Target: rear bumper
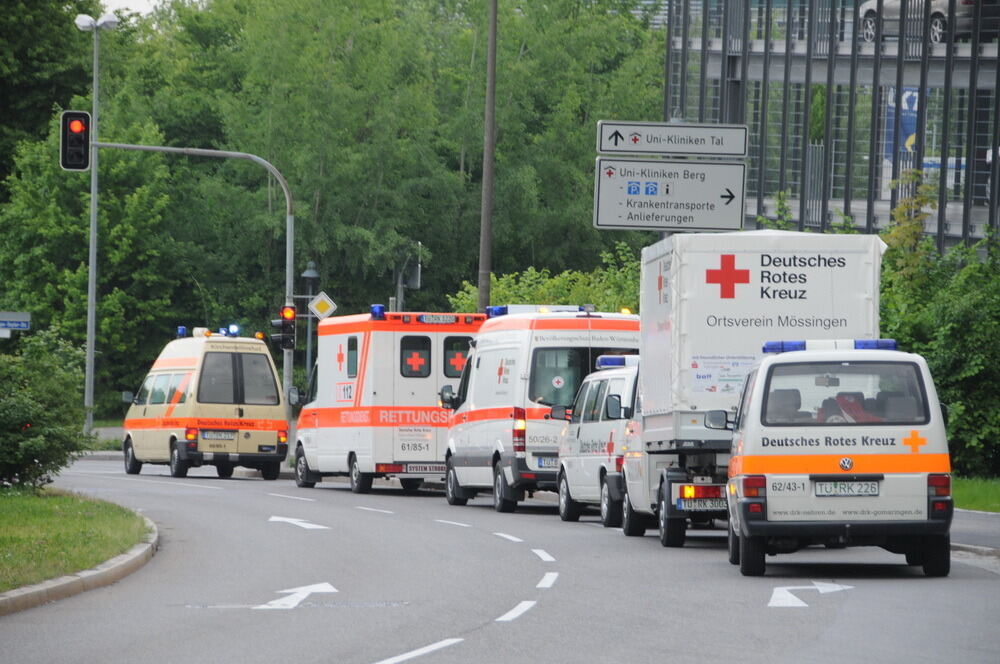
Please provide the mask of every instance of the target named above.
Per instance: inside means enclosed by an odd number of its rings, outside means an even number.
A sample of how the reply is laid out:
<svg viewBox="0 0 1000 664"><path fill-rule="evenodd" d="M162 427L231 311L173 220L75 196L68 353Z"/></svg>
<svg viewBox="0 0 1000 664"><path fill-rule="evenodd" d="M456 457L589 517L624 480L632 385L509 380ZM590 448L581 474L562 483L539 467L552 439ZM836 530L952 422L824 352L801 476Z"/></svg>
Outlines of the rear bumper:
<svg viewBox="0 0 1000 664"><path fill-rule="evenodd" d="M535 470L528 467L526 458L514 458L507 461L512 472L512 488L518 490L556 490L557 484L558 472L554 470L550 471Z"/></svg>
<svg viewBox="0 0 1000 664"><path fill-rule="evenodd" d="M266 463L283 462L287 455L288 444L275 444L275 452L247 453L219 453L188 450L182 445L178 446L181 459L188 461L195 465L226 463L248 467L256 467Z"/></svg>
<svg viewBox="0 0 1000 664"><path fill-rule="evenodd" d="M892 538L948 534L953 516L953 504L949 501L947 510L934 518L918 520L879 521L769 521L762 519L760 514L750 514L748 505L757 501L741 499L739 503L741 534L748 536L803 538L843 538L847 543L863 541L875 543Z"/></svg>

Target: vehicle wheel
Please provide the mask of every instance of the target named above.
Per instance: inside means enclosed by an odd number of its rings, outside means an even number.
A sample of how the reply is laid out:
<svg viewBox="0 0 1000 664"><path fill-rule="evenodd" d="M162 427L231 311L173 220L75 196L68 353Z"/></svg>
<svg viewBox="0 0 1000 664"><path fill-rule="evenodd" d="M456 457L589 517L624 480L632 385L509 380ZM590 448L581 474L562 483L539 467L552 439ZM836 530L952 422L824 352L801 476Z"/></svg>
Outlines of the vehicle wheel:
<svg viewBox="0 0 1000 664"><path fill-rule="evenodd" d="M606 481L602 481L600 499L600 507L601 521L604 527L611 528L620 527L623 515L620 501L616 501L611 498L609 485Z"/></svg>
<svg viewBox="0 0 1000 664"><path fill-rule="evenodd" d="M628 493L626 492L623 498L622 505L622 530L625 536L640 537L644 535L646 530L646 523L644 517L633 510Z"/></svg>
<svg viewBox="0 0 1000 664"><path fill-rule="evenodd" d="M559 515L562 521L574 522L579 520L582 510L581 504L572 499L565 474L561 473L559 478L558 507Z"/></svg>
<svg viewBox="0 0 1000 664"><path fill-rule="evenodd" d="M423 482L423 480L419 478L405 478L399 480L404 492L413 493L418 490Z"/></svg>
<svg viewBox="0 0 1000 664"><path fill-rule="evenodd" d="M231 478L234 472L234 465L230 463L226 462L221 462L216 464L216 471L219 478L226 479Z"/></svg>
<svg viewBox="0 0 1000 664"><path fill-rule="evenodd" d="M873 12L868 12L862 19L859 28L859 33L863 42L868 43L874 43L877 35L879 17Z"/></svg>
<svg viewBox="0 0 1000 664"><path fill-rule="evenodd" d="M945 535L928 540L924 547L922 565L925 575L929 577L944 577L949 575L950 571L950 535Z"/></svg>
<svg viewBox="0 0 1000 664"><path fill-rule="evenodd" d="M171 476L175 478L185 478L191 463L187 460L180 459L179 449L176 443L174 443L171 448L170 461L169 466Z"/></svg>
<svg viewBox="0 0 1000 664"><path fill-rule="evenodd" d="M260 467L261 474L264 480L277 480L280 475L280 461L275 461L271 462L265 462Z"/></svg>
<svg viewBox="0 0 1000 664"><path fill-rule="evenodd" d="M946 19L942 16L931 16L928 28L928 39L930 43L935 44L945 43L947 37L947 24Z"/></svg>
<svg viewBox="0 0 1000 664"><path fill-rule="evenodd" d="M923 550L912 550L905 553L906 564L912 566L922 565L924 562L924 555Z"/></svg>
<svg viewBox="0 0 1000 664"><path fill-rule="evenodd" d="M124 460L125 472L128 474L139 474L141 470L142 464L135 457L133 446L131 440L127 439L125 443L124 456Z"/></svg>
<svg viewBox="0 0 1000 664"><path fill-rule="evenodd" d="M503 470L499 462L494 465L494 477L493 500L495 511L507 513L515 511L516 506L516 501L511 500L505 496L506 482L503 475Z"/></svg>
<svg viewBox="0 0 1000 664"><path fill-rule="evenodd" d="M687 518L667 518L666 501L661 487L659 494L658 522L659 528L659 536L661 544L665 547L683 547L686 536Z"/></svg>
<svg viewBox="0 0 1000 664"><path fill-rule="evenodd" d="M741 535L739 538L739 563L740 571L743 576L760 576L764 574L766 565L765 559L764 538L757 535L753 537Z"/></svg>
<svg viewBox="0 0 1000 664"><path fill-rule="evenodd" d="M350 475L350 488L353 493L359 494L368 493L371 489L373 480L372 476L361 472L356 457L352 456L351 460Z"/></svg>
<svg viewBox="0 0 1000 664"><path fill-rule="evenodd" d="M446 499L449 505L462 506L467 504L468 498L464 497L464 493L458 482L457 475L450 458L449 458L446 464L446 484L445 489L446 495Z"/></svg>
<svg viewBox="0 0 1000 664"><path fill-rule="evenodd" d="M311 472L301 446L296 448L295 457L294 479L297 486L301 488L313 488L316 482L310 480L310 476Z"/></svg>
<svg viewBox="0 0 1000 664"><path fill-rule="evenodd" d="M740 551L738 538L733 529L732 523L730 522L727 528L728 534L728 559L731 565L738 565L740 561Z"/></svg>

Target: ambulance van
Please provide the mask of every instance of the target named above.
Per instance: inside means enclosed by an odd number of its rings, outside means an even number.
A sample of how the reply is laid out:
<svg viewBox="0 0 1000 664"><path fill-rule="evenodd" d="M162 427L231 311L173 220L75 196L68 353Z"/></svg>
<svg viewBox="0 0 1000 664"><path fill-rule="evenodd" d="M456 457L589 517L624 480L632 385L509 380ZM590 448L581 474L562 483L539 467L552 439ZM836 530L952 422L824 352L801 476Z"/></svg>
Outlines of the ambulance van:
<svg viewBox="0 0 1000 664"><path fill-rule="evenodd" d="M281 464L287 453L288 426L285 407L276 370L267 345L261 339L231 336L227 333L213 333L205 328L194 328L191 338L181 326L178 338L168 343L158 356L136 395L127 392L122 396L131 404L124 421L123 451L126 473L138 475L144 463L168 464L172 477L185 477L190 467L214 465L220 478L231 478L235 465L259 469L266 480L278 479Z"/></svg>
<svg viewBox="0 0 1000 664"><path fill-rule="evenodd" d="M466 364L471 340L485 319L485 314L386 312L384 305L372 305L370 313L326 318L318 325L318 354L298 421L295 448L295 483L300 487L310 488L327 476L348 476L353 493L370 492L374 478L397 478L405 491L417 490L424 481L443 482L447 415L438 405L438 393L445 382L459 378Z"/></svg>
<svg viewBox="0 0 1000 664"><path fill-rule="evenodd" d="M492 489L495 511L512 512L528 491L556 489L559 464L559 435L566 420L552 419L551 407L571 404L584 378L594 370L596 357L606 354L636 354L639 346L639 319L631 314L595 313L590 306L573 311L510 313L506 305L487 308L488 319L479 330L470 360L455 391L449 384L441 392L441 406L453 411L448 420L445 492L450 505L463 505L480 490Z"/></svg>
<svg viewBox="0 0 1000 664"><path fill-rule="evenodd" d="M596 371L587 376L581 386L571 409L559 405L552 408L552 418L568 420L560 436L559 451L558 501L560 518L564 521L577 521L587 505L599 505L602 524L606 527L618 527L622 525L623 463L629 439L638 423L633 419L637 397L639 356L602 355L597 358Z"/></svg>
<svg viewBox="0 0 1000 664"><path fill-rule="evenodd" d="M946 576L950 569L950 526L953 512L949 455L943 413L926 363L921 356L897 351L893 340L864 340L782 341L765 344L766 357L747 375L734 421L726 422L726 410L707 413L706 426L734 430L727 493L729 516L729 560L749 577L765 572L765 556L791 552L816 543L838 548L849 546L877 546L905 556L907 565L920 565L927 576Z"/></svg>

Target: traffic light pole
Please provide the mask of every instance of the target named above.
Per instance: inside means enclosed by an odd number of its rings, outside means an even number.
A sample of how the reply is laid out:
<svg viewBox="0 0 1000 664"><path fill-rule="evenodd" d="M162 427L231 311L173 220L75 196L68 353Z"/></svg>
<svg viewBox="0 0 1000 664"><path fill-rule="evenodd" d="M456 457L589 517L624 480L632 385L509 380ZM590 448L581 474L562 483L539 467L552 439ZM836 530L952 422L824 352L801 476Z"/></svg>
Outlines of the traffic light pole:
<svg viewBox="0 0 1000 664"><path fill-rule="evenodd" d="M92 145L90 152L91 188L90 195L90 216L88 266L88 290L86 332L84 405L85 409L84 433L88 434L92 433L94 398L94 364L96 332L97 247L98 227L97 219L98 203L98 147L99 51L99 29L95 26L93 30L93 54L92 111L90 134Z"/></svg>
<svg viewBox="0 0 1000 664"><path fill-rule="evenodd" d="M286 201L286 256L285 305L294 306L293 292L294 232L293 200L287 182L278 170L266 160L249 153L193 148L181 148L96 142L97 112L95 100L93 125L94 148L113 148L219 158L231 158L248 160L264 167L279 183L284 193ZM282 368L283 392L286 396L286 417L290 419L292 410L287 403L287 395L292 384L293 350L287 348L283 351ZM92 190L92 232L91 259L93 262L96 249L96 196ZM97 150L94 149L92 159L92 187L96 192L96 182ZM95 99L96 101L96 57L95 59ZM92 354L88 354L88 361L92 362ZM88 424L90 421L90 409L88 409ZM92 323L88 314L88 326Z"/></svg>

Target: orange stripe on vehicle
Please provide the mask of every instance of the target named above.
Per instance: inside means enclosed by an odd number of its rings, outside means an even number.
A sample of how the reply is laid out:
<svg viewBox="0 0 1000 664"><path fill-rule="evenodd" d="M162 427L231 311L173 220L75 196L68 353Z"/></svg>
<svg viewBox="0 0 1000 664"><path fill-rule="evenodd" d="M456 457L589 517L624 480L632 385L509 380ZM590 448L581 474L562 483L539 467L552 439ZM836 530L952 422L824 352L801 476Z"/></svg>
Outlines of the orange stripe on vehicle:
<svg viewBox="0 0 1000 664"><path fill-rule="evenodd" d="M502 407L498 408L488 408L472 410L462 414L456 419L455 415L451 416L450 421L472 422L494 420L512 420L514 416L514 411L512 407ZM551 409L546 407L544 408L534 408L526 409L526 419L539 421L550 419L545 417L551 413Z"/></svg>
<svg viewBox="0 0 1000 664"><path fill-rule="evenodd" d="M359 407L362 400L364 384L368 366L368 359L371 342L371 331L364 333L362 339L363 346L357 376L357 383L354 396L354 406Z"/></svg>
<svg viewBox="0 0 1000 664"><path fill-rule="evenodd" d="M165 417L161 418L136 418L124 420L125 429L179 429L183 428L214 429L269 430L287 430L287 420L224 418L176 418Z"/></svg>
<svg viewBox="0 0 1000 664"><path fill-rule="evenodd" d="M315 413L315 417L299 419L299 429L326 428L421 426L443 428L448 426L448 411L437 407L390 407L369 406L365 407L325 408L308 409L310 413ZM307 422L312 419L316 425Z"/></svg>
<svg viewBox="0 0 1000 664"><path fill-rule="evenodd" d="M165 414L166 417L172 417L174 411L183 396L188 384L189 384L193 372L188 372L176 389L169 406Z"/></svg>
<svg viewBox="0 0 1000 664"><path fill-rule="evenodd" d="M426 323L418 322L416 317L424 313L408 313L404 315L411 316L411 322L405 323L400 319L396 319L392 313L386 315L391 318L384 320L372 320L368 314L340 317L332 319L328 318L319 325L318 332L320 336L339 334L349 334L375 331L396 332L413 332L428 333L443 332L473 334L477 331L486 319L484 314L432 314L426 312L430 315L454 315L459 318L457 323ZM472 317L471 323L465 323L465 317Z"/></svg>
<svg viewBox="0 0 1000 664"><path fill-rule="evenodd" d="M598 330L639 331L639 319L607 319L590 317L570 318L546 318L542 319L528 318L508 318L503 317L490 320L488 326L489 331L530 329L541 330Z"/></svg>
<svg viewBox="0 0 1000 664"><path fill-rule="evenodd" d="M156 360L151 369L181 368L194 367L197 363L197 358L193 357L186 358L161 358Z"/></svg>
<svg viewBox="0 0 1000 664"><path fill-rule="evenodd" d="M929 454L912 454L908 452L903 453L887 454L852 454L848 452L841 454L795 455L749 455L735 456L729 461L729 477L752 474L822 474L909 473L924 472L945 473L950 472L950 464L949 455L945 453ZM843 470L839 464L845 457L853 460L853 467L847 471Z"/></svg>

